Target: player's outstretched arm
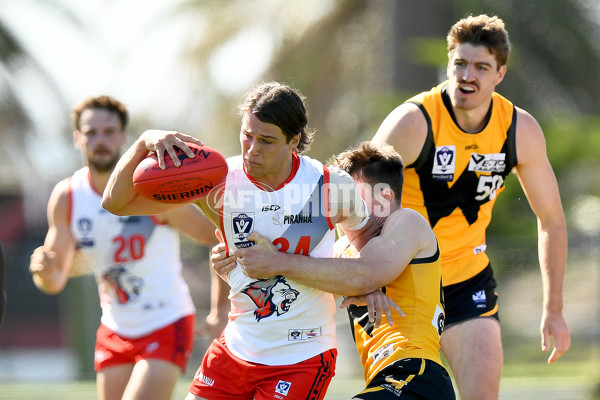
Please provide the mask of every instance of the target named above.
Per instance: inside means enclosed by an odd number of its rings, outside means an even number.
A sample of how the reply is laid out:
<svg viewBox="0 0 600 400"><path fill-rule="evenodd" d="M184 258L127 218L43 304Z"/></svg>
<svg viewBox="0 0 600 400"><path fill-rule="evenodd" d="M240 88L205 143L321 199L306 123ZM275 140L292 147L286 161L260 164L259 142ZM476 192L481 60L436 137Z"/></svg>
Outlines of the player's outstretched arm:
<svg viewBox="0 0 600 400"><path fill-rule="evenodd" d="M257 245L243 249L238 249L235 254L240 264L248 276L257 279L280 275L323 291L345 296L358 296L381 288L401 274L412 259L422 252L427 244L431 247L431 239L435 245L435 238L426 221L414 211L404 209L391 215L386 222L380 235L370 240L355 258L317 258L279 252L266 238L254 233L248 238L255 241ZM434 254L438 247L434 245L430 255Z"/></svg>
<svg viewBox="0 0 600 400"><path fill-rule="evenodd" d="M30 258L29 269L32 275L34 283L40 290L48 294L55 294L62 291L68 280L75 249L75 241L71 233L69 223L70 198L69 193L69 181L65 180L58 183L53 190L48 203L47 214L49 228L45 238L44 245L35 249Z"/></svg>
<svg viewBox="0 0 600 400"><path fill-rule="evenodd" d="M165 168L165 151L171 156L176 166L180 166L180 162L175 153L174 146L179 147L192 159L195 155L184 142L191 142L202 145L201 141L188 135L172 131L149 130L144 132L123 155L116 166L103 193L102 206L111 213L118 215L152 215L164 213L179 208L182 204L172 204L153 201L138 194L133 184L133 174L137 166L147 155L149 151L155 151L161 168Z"/></svg>
<svg viewBox="0 0 600 400"><path fill-rule="evenodd" d="M570 333L562 314L563 304L563 283L566 266L567 252L567 235L565 219L556 178L546 154L546 146L543 132L533 117L521 109L517 109L518 115L517 128L517 155L518 159L517 173L522 186L538 222L538 251L543 287L543 311L540 329L542 350L547 352L551 347L551 337L554 341L554 347L548 359L548 363L552 363L568 351L570 344Z"/></svg>

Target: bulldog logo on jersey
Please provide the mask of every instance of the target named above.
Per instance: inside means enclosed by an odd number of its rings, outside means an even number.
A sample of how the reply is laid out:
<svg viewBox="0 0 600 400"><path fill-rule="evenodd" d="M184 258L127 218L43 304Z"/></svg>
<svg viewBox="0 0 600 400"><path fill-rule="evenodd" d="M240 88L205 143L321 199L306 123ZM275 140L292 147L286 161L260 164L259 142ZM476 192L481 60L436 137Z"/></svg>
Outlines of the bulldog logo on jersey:
<svg viewBox="0 0 600 400"><path fill-rule="evenodd" d="M242 292L251 298L254 303L258 308L254 312L257 322L274 314L278 316L288 312L293 302L297 299L299 292L291 287L287 282L284 277L279 275L266 279L261 279L254 281L245 287Z"/></svg>
<svg viewBox="0 0 600 400"><path fill-rule="evenodd" d="M110 284L114 290L119 303L120 304L128 303L136 299L140 295L144 283L142 278L136 276L129 271L122 265L118 265L111 268L101 276Z"/></svg>
<svg viewBox="0 0 600 400"><path fill-rule="evenodd" d="M445 146L440 146L436 147L433 167L432 168L432 178L437 181L443 181L450 182L454 179L456 152L455 145L449 145Z"/></svg>
<svg viewBox="0 0 600 400"><path fill-rule="evenodd" d="M248 213L238 213L232 215L233 233L233 237L234 245L238 248L244 248L253 246L254 242L247 239L249 235L253 232L254 220L254 213L246 212Z"/></svg>

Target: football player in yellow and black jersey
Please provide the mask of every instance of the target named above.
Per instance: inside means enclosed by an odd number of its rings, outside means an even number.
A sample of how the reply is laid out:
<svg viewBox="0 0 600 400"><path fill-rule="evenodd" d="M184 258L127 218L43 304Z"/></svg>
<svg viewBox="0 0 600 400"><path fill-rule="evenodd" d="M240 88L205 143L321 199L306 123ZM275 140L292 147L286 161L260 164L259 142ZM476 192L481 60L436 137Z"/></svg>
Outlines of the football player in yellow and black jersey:
<svg viewBox="0 0 600 400"><path fill-rule="evenodd" d="M318 258L293 255L279 252L261 236L254 234L255 246L238 252L243 258L243 268L247 275L256 279L279 275L331 293L348 296L340 306L348 308L354 338L364 371L366 386L354 399L420 399L443 400L456 398L450 378L440 359L440 337L444 324L440 254L434 233L425 219L413 210L400 208L403 162L391 146L379 149L365 141L360 147L346 151L332 159L333 166L349 173L357 183L371 215L377 219L381 232L358 250L350 232L336 243L338 258ZM223 249L217 246L213 249L212 266L222 276L235 264L231 258L227 259L220 253Z"/></svg>
<svg viewBox="0 0 600 400"><path fill-rule="evenodd" d="M536 120L524 110L515 106L494 90L506 74L510 43L502 19L481 15L467 17L457 22L448 33L448 51L447 80L429 91L417 95L395 109L383 122L373 140L374 144L390 144L397 150L406 164L402 206L416 210L428 220L439 241L446 309L446 327L441 339L441 346L450 364L462 399L498 399L503 356L493 271L486 253L486 232L497 195L503 191L505 178L512 170L516 172L538 222L538 246L544 298L541 324L542 350L550 349L551 336L555 344L547 363L555 362L570 347L570 334L562 314L562 287L566 263L567 245L566 225L556 178L547 157L544 135Z"/></svg>

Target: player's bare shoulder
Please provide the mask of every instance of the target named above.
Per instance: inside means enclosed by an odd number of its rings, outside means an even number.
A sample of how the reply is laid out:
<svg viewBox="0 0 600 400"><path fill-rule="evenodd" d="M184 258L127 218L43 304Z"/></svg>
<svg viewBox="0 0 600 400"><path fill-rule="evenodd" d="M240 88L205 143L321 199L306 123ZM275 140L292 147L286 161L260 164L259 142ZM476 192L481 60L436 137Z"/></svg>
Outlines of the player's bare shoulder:
<svg viewBox="0 0 600 400"><path fill-rule="evenodd" d="M515 106L515 111L517 115L516 143L518 166L519 167L523 166L523 164L527 164L531 161L536 162L539 158L544 159L546 155L546 141L542 130L536 119L526 111Z"/></svg>
<svg viewBox="0 0 600 400"><path fill-rule="evenodd" d="M52 191L50 196L49 205L60 206L69 206L70 201L71 183L71 177L59 181L54 187Z"/></svg>
<svg viewBox="0 0 600 400"><path fill-rule="evenodd" d="M428 125L424 113L416 104L410 103L403 103L391 112L382 123L372 140L375 145L386 144L392 145L401 156L406 166L409 165L417 159L424 144L427 136Z"/></svg>

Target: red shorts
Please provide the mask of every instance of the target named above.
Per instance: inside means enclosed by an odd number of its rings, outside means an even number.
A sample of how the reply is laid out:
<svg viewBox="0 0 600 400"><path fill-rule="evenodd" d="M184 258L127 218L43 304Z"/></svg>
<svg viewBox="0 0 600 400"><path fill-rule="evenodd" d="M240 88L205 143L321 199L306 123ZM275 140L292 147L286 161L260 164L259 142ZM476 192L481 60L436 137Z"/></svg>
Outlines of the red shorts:
<svg viewBox="0 0 600 400"><path fill-rule="evenodd" d="M194 341L195 321L195 315L189 315L169 325L140 338L131 339L120 336L110 329L103 325L98 328L96 342L94 362L95 370L99 371L106 367L137 362L143 359L161 359L178 365L184 374Z"/></svg>
<svg viewBox="0 0 600 400"><path fill-rule="evenodd" d="M189 389L193 395L213 400L253 400L282 399L289 400L322 400L334 375L337 350L332 349L297 364L272 366L244 361L233 355L226 346L223 336L213 341L209 347Z"/></svg>

